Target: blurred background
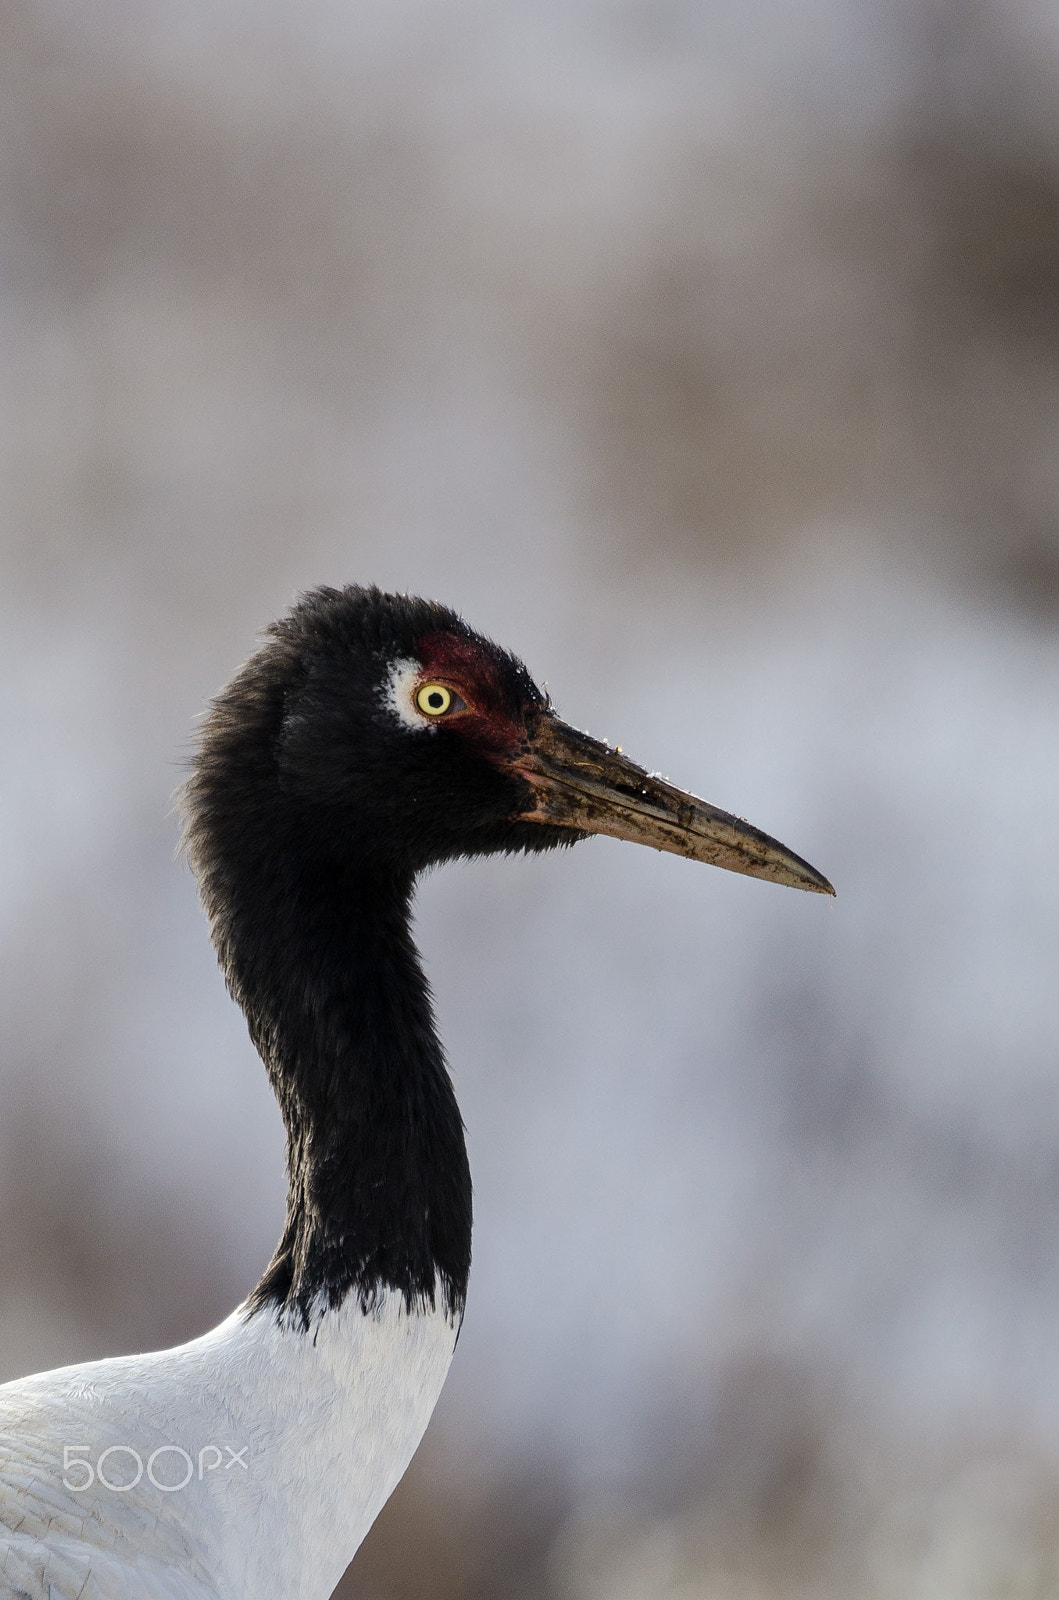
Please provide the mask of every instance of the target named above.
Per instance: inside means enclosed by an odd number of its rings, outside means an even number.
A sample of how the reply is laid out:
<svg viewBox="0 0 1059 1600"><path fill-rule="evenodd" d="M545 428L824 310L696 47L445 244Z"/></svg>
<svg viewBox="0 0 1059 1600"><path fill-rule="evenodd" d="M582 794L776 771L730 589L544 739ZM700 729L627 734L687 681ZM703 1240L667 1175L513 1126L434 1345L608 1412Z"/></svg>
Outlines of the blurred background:
<svg viewBox="0 0 1059 1600"><path fill-rule="evenodd" d="M452 1375L426 1443L338 1592L346 1600L1024 1600L1059 1595L1059 742L1059 16L1046 0L310 0L295 8L271 0L5 0L0 12L0 963L0 1375L188 1338L220 1319L256 1280L279 1231L284 1193L279 1118L210 949L171 807L199 710L300 588L362 580L439 597L524 656L566 717L780 837L834 879L833 904L599 839L562 858L456 866L422 885L417 922L469 1135L478 1211L471 1302Z"/></svg>

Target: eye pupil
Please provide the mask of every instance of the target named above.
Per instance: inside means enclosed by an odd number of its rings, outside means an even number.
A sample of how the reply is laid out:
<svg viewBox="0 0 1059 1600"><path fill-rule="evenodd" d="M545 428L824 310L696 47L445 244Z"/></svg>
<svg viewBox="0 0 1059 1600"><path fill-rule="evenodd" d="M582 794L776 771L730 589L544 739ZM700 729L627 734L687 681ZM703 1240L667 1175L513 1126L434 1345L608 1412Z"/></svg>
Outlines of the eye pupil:
<svg viewBox="0 0 1059 1600"><path fill-rule="evenodd" d="M441 709L444 703L443 696L437 691L432 691L428 696L428 704L430 708L436 710Z"/></svg>

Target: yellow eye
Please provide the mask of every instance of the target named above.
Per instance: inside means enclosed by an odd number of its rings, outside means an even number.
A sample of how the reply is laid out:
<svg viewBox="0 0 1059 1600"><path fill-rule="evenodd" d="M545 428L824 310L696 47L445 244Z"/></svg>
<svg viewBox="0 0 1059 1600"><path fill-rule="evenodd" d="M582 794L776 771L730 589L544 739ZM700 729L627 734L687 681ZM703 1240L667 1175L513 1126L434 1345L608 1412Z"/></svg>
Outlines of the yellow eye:
<svg viewBox="0 0 1059 1600"><path fill-rule="evenodd" d="M445 685L435 682L428 682L420 686L415 697L418 710L431 717L443 717L454 705L454 695Z"/></svg>

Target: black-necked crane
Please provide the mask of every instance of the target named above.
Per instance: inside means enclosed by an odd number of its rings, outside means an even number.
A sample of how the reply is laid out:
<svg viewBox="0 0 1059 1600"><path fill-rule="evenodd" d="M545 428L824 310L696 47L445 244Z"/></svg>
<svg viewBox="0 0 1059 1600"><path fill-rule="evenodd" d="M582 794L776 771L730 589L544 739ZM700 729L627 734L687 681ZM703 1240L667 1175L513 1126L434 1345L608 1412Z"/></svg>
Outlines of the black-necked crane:
<svg viewBox="0 0 1059 1600"><path fill-rule="evenodd" d="M185 792L186 840L222 968L264 1062L287 1128L289 1189L284 1233L258 1287L218 1328L176 1349L73 1366L20 1380L0 1388L0 1595L11 1600L326 1600L420 1442L450 1364L465 1305L471 1250L471 1187L463 1131L409 922L415 879L424 868L459 857L550 849L600 832L816 893L834 892L819 873L768 835L644 772L617 751L562 722L522 664L437 603L355 587L311 591L279 622L211 706Z"/></svg>

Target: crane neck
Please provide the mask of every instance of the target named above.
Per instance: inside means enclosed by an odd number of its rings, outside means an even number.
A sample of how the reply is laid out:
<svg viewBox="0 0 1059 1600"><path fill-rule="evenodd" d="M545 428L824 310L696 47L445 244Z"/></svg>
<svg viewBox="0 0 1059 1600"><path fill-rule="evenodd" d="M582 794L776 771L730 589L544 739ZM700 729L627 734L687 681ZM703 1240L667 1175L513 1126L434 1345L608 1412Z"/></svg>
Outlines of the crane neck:
<svg viewBox="0 0 1059 1600"><path fill-rule="evenodd" d="M307 860L288 847L279 881L270 879L267 905L228 920L226 969L270 1078L286 1125L289 1190L284 1231L272 1260L251 1298L255 1306L275 1305L307 1321L321 1304L335 1308L353 1294L368 1311L386 1288L400 1292L408 1309L440 1305L456 1318L463 1314L470 1260L471 1186L462 1123L433 1020L429 991L411 931L412 878Z"/></svg>

